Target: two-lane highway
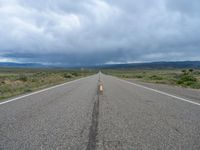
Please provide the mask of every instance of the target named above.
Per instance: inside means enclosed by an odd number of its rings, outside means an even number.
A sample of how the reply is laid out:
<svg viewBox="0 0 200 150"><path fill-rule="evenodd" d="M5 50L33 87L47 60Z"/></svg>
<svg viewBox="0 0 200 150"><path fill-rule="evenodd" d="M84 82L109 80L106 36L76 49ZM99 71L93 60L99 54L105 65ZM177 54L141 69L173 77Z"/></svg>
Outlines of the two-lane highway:
<svg viewBox="0 0 200 150"><path fill-rule="evenodd" d="M60 86L17 99L0 105L0 149L80 149L85 149L89 150L96 149L102 150L123 149L175 149L196 150L200 149L200 108L198 99L191 100L192 103L181 100L181 94L175 97L168 95L157 92L142 86L138 86L116 78L109 76L100 73L96 75L85 78ZM99 74L103 87L103 93L98 92ZM188 94L185 91L184 96Z"/></svg>

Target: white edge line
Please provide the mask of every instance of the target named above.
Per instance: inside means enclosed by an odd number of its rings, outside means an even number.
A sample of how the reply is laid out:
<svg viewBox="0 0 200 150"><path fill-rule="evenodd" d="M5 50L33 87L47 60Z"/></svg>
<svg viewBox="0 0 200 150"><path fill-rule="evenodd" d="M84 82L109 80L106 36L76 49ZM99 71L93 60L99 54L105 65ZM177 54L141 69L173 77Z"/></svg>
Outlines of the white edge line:
<svg viewBox="0 0 200 150"><path fill-rule="evenodd" d="M153 91L160 94L168 96L173 98L178 99L182 101L184 101L192 104L199 105L200 107L200 103L195 102L191 100L179 97L165 92L151 88L141 85L131 82L117 78L119 80L125 83L128 83L136 86L142 88L152 91Z"/></svg>
<svg viewBox="0 0 200 150"><path fill-rule="evenodd" d="M0 102L0 106L1 105L14 101L27 97L32 95L44 92L55 88L63 86L68 84L82 80L87 78L90 77L90 76L86 77L82 77L82 78L70 81L60 84L47 88L37 91L27 94L26 94L22 96L17 97L6 101Z"/></svg>

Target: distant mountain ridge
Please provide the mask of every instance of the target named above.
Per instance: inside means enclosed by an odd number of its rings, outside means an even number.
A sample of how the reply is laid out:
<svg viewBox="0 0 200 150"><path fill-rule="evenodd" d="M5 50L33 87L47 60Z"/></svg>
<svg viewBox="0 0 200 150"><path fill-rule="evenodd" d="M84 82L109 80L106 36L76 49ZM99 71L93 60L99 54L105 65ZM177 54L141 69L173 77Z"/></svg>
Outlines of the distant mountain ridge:
<svg viewBox="0 0 200 150"><path fill-rule="evenodd" d="M0 67L7 67L24 68L82 68L80 67L89 68L107 69L120 69L135 68L144 69L142 68L150 69L154 69L171 68L195 68L200 69L200 61L184 61L170 62L166 62L162 61L164 62L157 62L143 63L139 63L121 64L110 64L91 66L69 66L71 67L64 66L46 65L45 65L38 63L22 63L4 62L0 62Z"/></svg>
<svg viewBox="0 0 200 150"><path fill-rule="evenodd" d="M9 67L24 68L42 68L46 66L38 63L21 63L7 62L0 62L0 67Z"/></svg>
<svg viewBox="0 0 200 150"><path fill-rule="evenodd" d="M139 63L123 64L118 64L104 65L100 68L104 68L119 69L121 68L121 69L125 68L123 69L130 68L139 68L154 69L171 68L195 68L200 69L200 61L184 61L170 62L166 62L162 61L164 62L157 62L143 63Z"/></svg>

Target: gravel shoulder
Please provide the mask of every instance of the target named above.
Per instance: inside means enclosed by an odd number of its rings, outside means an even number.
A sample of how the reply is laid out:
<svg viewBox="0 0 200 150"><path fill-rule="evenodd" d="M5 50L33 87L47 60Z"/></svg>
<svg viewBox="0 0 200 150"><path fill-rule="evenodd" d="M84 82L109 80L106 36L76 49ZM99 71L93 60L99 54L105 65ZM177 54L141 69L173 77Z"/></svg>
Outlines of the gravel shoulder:
<svg viewBox="0 0 200 150"><path fill-rule="evenodd" d="M159 84L143 82L138 80L132 79L127 79L127 81L135 83L151 88L165 92L171 94L178 96L180 96L184 98L193 100L199 102L200 102L200 90L198 89L185 88L176 86L169 85L163 84Z"/></svg>

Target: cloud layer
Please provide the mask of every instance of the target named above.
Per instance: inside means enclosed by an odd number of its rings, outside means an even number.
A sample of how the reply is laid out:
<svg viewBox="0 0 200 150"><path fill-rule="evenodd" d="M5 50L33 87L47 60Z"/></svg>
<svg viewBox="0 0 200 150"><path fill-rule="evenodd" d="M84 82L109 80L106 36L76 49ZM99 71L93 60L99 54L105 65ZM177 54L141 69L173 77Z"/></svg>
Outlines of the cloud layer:
<svg viewBox="0 0 200 150"><path fill-rule="evenodd" d="M133 0L76 0L76 2L73 0L39 0L35 1L31 0L0 0L0 61L35 62L40 62L48 64L77 65L99 64L119 62L163 61L174 60L200 60L200 29L200 0L195 0L191 1L185 0L139 0L141 1Z"/></svg>

